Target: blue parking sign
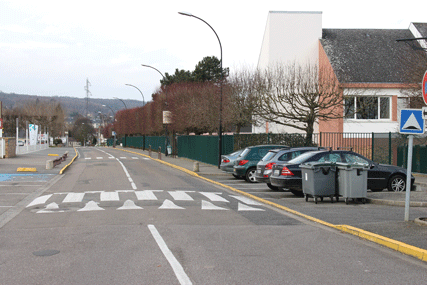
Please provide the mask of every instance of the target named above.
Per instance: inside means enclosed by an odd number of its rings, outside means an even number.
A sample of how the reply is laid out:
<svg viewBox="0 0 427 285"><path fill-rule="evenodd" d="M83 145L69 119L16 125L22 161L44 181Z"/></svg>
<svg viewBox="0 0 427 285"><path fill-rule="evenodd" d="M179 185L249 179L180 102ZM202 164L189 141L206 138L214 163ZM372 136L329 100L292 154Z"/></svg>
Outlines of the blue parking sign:
<svg viewBox="0 0 427 285"><path fill-rule="evenodd" d="M423 117L421 109L403 109L401 110L400 121L400 130L399 132L403 134L424 134L425 126Z"/></svg>

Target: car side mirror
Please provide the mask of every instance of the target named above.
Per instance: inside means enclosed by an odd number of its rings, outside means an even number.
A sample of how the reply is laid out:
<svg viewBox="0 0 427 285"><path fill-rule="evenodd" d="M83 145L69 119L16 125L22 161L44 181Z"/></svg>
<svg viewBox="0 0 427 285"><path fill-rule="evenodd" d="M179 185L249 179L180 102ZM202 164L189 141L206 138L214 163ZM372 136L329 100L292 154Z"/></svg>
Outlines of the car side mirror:
<svg viewBox="0 0 427 285"><path fill-rule="evenodd" d="M369 169L373 169L375 167L375 163L371 163L369 166Z"/></svg>

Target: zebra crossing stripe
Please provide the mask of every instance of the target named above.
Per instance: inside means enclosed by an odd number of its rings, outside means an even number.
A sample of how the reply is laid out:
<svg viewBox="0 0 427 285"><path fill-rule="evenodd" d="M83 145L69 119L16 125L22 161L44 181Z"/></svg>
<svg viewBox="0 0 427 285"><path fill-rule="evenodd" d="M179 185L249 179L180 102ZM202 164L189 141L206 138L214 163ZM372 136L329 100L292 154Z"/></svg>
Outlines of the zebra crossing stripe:
<svg viewBox="0 0 427 285"><path fill-rule="evenodd" d="M236 199L245 204L259 206L263 205L262 204L254 200L243 196L231 195L230 196Z"/></svg>
<svg viewBox="0 0 427 285"><path fill-rule="evenodd" d="M192 193L196 191L168 191L170 195L175 199L173 200L180 201L193 201L194 199L189 195L185 192Z"/></svg>
<svg viewBox="0 0 427 285"><path fill-rule="evenodd" d="M163 190L145 190L141 191L135 191L136 196L138 200L158 200L158 199L154 194L153 192L163 192Z"/></svg>
<svg viewBox="0 0 427 285"><path fill-rule="evenodd" d="M265 211L264 209L251 207L247 205L243 204L239 202L238 205L238 211Z"/></svg>
<svg viewBox="0 0 427 285"><path fill-rule="evenodd" d="M223 194L221 193L204 192L198 192L203 195L209 199L213 202L229 202L229 201L219 195Z"/></svg>
<svg viewBox="0 0 427 285"><path fill-rule="evenodd" d="M65 203L72 203L81 202L83 200L85 193L68 193L67 195L62 202Z"/></svg>
<svg viewBox="0 0 427 285"><path fill-rule="evenodd" d="M101 191L100 196L101 201L119 201L119 193L117 192L102 192Z"/></svg>
<svg viewBox="0 0 427 285"><path fill-rule="evenodd" d="M53 195L51 194L47 195L41 196L33 200L30 204L26 206L27 208L33 206L43 204L45 204L48 199Z"/></svg>

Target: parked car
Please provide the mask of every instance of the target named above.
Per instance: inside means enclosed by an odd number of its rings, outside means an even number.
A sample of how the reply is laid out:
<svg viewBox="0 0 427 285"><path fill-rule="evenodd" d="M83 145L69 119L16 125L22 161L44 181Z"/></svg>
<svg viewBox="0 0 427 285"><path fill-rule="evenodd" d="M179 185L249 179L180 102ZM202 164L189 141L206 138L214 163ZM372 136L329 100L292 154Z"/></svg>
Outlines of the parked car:
<svg viewBox="0 0 427 285"><path fill-rule="evenodd" d="M233 169L235 177L244 177L247 182L255 183L256 181L255 176L257 163L266 155L268 151L272 149L283 148L289 148L288 146L276 145L256 145L258 146L253 146L245 148L235 161Z"/></svg>
<svg viewBox="0 0 427 285"><path fill-rule="evenodd" d="M257 169L255 177L257 182L261 182L266 183L269 188L273 190L278 190L281 189L270 184L270 176L272 172L273 165L277 164L281 164L286 162L306 152L311 151L319 150L324 148L314 147L298 147L296 148L291 148L273 149L268 152L257 164Z"/></svg>
<svg viewBox="0 0 427 285"><path fill-rule="evenodd" d="M18 140L18 146L24 146L25 144L26 143L22 140Z"/></svg>
<svg viewBox="0 0 427 285"><path fill-rule="evenodd" d="M237 159L239 155L243 152L244 149L240 149L240 150L234 152L227 155L223 155L221 156L221 160L220 169L225 172L232 174L237 178L239 178L238 176L234 174L234 168L233 170L235 160Z"/></svg>
<svg viewBox="0 0 427 285"><path fill-rule="evenodd" d="M335 151L323 150L319 151L307 152L291 160L284 164L277 164L273 166L272 173L270 177L270 183L274 186L288 189L294 194L298 196L303 196L302 187L301 169L300 165L307 162L334 162L357 163L365 165L368 169L368 189L374 192L381 191L386 188L390 191L400 192L406 190L406 176L407 170L401 167L376 163L357 153L351 151L337 150ZM414 185L415 178L411 175L411 190L415 190Z"/></svg>

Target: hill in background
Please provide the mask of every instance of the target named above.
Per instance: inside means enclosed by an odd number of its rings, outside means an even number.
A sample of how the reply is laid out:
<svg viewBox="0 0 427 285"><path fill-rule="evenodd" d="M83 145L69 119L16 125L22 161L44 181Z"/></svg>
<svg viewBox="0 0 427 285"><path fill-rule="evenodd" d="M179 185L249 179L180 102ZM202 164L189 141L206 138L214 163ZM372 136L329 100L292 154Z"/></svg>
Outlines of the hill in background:
<svg viewBox="0 0 427 285"><path fill-rule="evenodd" d="M66 120L71 123L77 114L84 116L86 111L86 105L88 108L88 113L90 118L96 118L99 111L106 116L111 116L113 115L112 111L116 112L125 108L123 102L126 104L127 109L143 106L143 102L138 100L123 99L123 101L116 99L109 99L89 98L87 105L86 98L80 98L61 96L45 96L29 95L10 93L4 93L0 91L0 99L3 109L12 109L20 106L28 102L34 102L38 100L42 102L52 101L59 102L66 113Z"/></svg>

